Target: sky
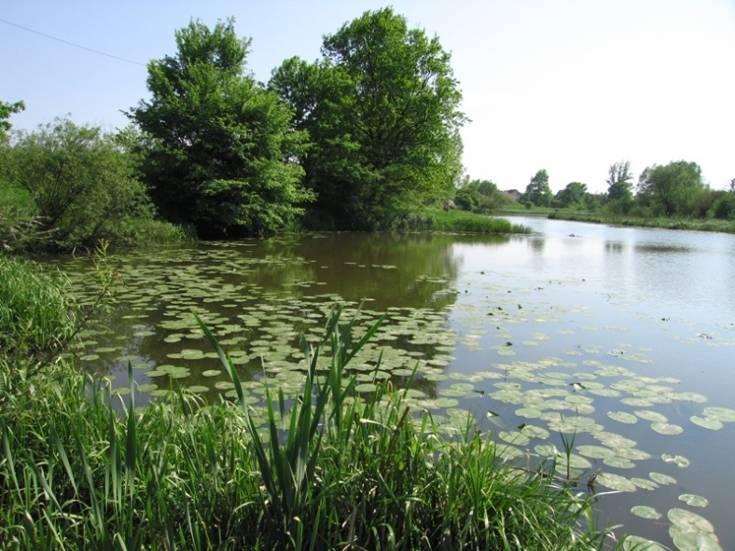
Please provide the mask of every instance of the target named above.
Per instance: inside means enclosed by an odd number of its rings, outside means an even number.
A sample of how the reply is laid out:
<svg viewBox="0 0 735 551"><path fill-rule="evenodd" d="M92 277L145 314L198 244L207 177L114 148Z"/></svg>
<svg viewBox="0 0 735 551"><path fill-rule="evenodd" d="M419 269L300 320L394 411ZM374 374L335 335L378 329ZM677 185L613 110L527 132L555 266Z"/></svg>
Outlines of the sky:
<svg viewBox="0 0 735 551"><path fill-rule="evenodd" d="M463 110L471 120L463 130L465 172L471 177L494 180L501 189L524 188L537 169L546 168L554 192L572 181L585 182L591 191L604 192L608 167L615 161L629 160L636 176L648 165L680 160L695 161L701 166L706 184L723 190L735 176L735 0L403 0L379 2L364 0L273 0L257 2L249 0L172 0L111 2L103 0L5 0L0 3L0 19L131 61L123 61L64 44L0 22L0 101L25 100L26 111L11 118L15 128L28 129L69 113L75 122L95 124L110 130L128 124L123 112L147 96L145 62L175 53L174 32L194 18L210 25L234 15L238 33L253 39L248 65L257 80L266 81L283 59L296 55L311 61L318 58L322 38L362 12L390 5L413 26L422 27L452 53L452 64L464 95Z"/></svg>

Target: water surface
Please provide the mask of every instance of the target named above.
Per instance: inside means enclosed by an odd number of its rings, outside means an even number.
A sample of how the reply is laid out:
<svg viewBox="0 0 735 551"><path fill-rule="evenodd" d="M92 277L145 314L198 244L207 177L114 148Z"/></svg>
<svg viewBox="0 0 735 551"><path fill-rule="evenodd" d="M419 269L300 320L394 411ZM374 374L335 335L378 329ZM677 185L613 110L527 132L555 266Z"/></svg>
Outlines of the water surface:
<svg viewBox="0 0 735 551"><path fill-rule="evenodd" d="M405 384L414 366L419 365L411 396L414 407L432 412L448 433L457 431L467 410L500 441L502 455L512 461L537 460L563 448L562 435L575 435L571 471L583 491L626 490L599 498L601 524L625 524L624 530L672 546L669 516L676 520L672 533L679 548L697 548L689 531L702 532L698 544L718 538L722 549L735 549L735 536L729 526L735 483L727 466L735 453L735 427L730 411L706 408L735 408L735 284L735 235L618 227L532 218L512 217L535 231L529 236L478 237L465 235L328 233L229 243L207 243L113 257L124 282L114 311L87 331L80 357L88 368L115 378L114 386L126 387L126 365L132 362L141 393L155 398L180 385L213 401L234 392L197 327L193 313L203 318L233 355L253 404L262 399L264 379L290 392L298 391L303 374L298 335L317 342L326 313L335 304L344 304L349 318L361 304L364 323L388 316L375 341L358 357L353 369L367 393L375 376ZM88 262L80 260L65 263L82 293L92 292ZM632 506L652 506L662 518L643 519L630 513ZM690 511L711 522L717 535L712 537L708 523L681 511ZM384 361L377 375L373 366L382 351Z"/></svg>

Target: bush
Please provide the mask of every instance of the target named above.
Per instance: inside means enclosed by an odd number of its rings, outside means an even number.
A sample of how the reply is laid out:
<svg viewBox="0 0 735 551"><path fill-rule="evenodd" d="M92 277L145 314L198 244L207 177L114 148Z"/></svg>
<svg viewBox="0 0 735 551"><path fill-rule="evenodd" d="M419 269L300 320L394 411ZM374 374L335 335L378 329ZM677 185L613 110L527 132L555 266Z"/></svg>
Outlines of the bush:
<svg viewBox="0 0 735 551"><path fill-rule="evenodd" d="M114 243L135 241L135 226L140 222L144 226L153 220L154 211L143 184L136 179L134 159L117 142L114 136L102 133L99 128L76 125L67 119L60 119L33 132L19 134L12 148L5 150L4 178L11 186L25 191L31 202L32 213L40 222L40 229L49 233L49 240L55 248L68 250L80 247L91 248L103 238ZM121 236L117 231L121 227L127 227L127 233Z"/></svg>

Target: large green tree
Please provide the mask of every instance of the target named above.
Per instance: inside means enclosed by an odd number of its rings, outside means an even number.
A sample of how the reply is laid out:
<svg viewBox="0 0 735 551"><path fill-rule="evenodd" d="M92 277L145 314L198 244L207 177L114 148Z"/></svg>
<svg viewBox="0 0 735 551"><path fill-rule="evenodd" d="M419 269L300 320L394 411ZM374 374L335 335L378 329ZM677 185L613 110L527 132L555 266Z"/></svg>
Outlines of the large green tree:
<svg viewBox="0 0 735 551"><path fill-rule="evenodd" d="M580 207L586 205L589 195L586 184L578 182L571 182L555 195L555 201L562 207Z"/></svg>
<svg viewBox="0 0 735 551"><path fill-rule="evenodd" d="M651 207L656 214L662 214L667 216L678 215L690 215L695 214L696 204L706 189L701 176L701 169L697 163L684 161L677 161L664 165L654 165L646 168L639 178L638 193L641 202Z"/></svg>
<svg viewBox="0 0 735 551"><path fill-rule="evenodd" d="M536 206L550 206L553 197L549 185L549 179L547 171L545 169L541 169L533 176L527 186L522 198L523 202Z"/></svg>
<svg viewBox="0 0 735 551"><path fill-rule="evenodd" d="M450 64L450 55L442 47L437 37L430 37L421 29L409 28L405 18L387 8L367 12L324 39L321 60L310 64L296 58L287 60L275 70L270 84L294 109L297 128L308 130L312 146L300 158L306 172L306 184L318 194L317 211L340 227L373 227L390 224L392 219L423 204L450 198L461 173L461 142L458 131L466 119L460 110L461 93Z"/></svg>
<svg viewBox="0 0 735 551"><path fill-rule="evenodd" d="M632 198L632 174L629 161L620 161L614 163L609 167L607 183L608 187L608 198L612 201L618 201L629 202Z"/></svg>
<svg viewBox="0 0 735 551"><path fill-rule="evenodd" d="M177 54L149 62L147 83L152 99L142 101L130 111L130 116L146 134L148 153L141 164L153 197L163 215L175 221L194 225L202 236L262 234L290 225L303 211L303 205L312 195L302 187L303 170L295 160L303 147L304 135L292 129L290 108L274 93L267 90L245 71L250 40L237 37L232 18L211 28L195 21L176 32Z"/></svg>

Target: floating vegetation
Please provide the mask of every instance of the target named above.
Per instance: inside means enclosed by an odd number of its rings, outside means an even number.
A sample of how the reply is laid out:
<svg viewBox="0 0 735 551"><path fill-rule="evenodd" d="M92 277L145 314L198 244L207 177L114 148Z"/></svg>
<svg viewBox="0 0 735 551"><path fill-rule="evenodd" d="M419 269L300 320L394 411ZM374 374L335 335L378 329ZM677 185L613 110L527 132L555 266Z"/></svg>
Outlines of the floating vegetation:
<svg viewBox="0 0 735 551"><path fill-rule="evenodd" d="M692 507L698 507L703 508L708 506L708 500L704 497L692 494L683 494L678 497L678 500Z"/></svg>
<svg viewBox="0 0 735 551"><path fill-rule="evenodd" d="M655 508L648 506L638 505L634 506L630 509L630 513L640 518L652 520L659 520L662 516Z"/></svg>
<svg viewBox="0 0 735 551"><path fill-rule="evenodd" d="M662 511L674 504L660 502L663 486L677 484L672 476L658 471L689 467L690 459L669 452L682 434L696 431L701 437L735 422L735 409L703 405L709 400L703 394L688 391L678 377L652 375L653 348L611 341L621 326L600 328L590 321L588 307L546 301L538 283L513 286L490 268L467 275L443 255L409 260L396 253L382 257L351 250L344 258L321 258L297 241L249 240L240 243L212 244L163 251L154 258L134 254L124 257L119 269L125 282L111 317L86 331L76 354L90 372L112 376L122 374L130 361L142 400L165 397L182 389L207 402L237 398L243 388L246 402L263 416L266 392L263 381L268 380L271 392L282 392L287 403L302 391L308 367L299 353L303 342L319 343L326 335L325 322L333 306L340 305L346 322L358 318L368 324L384 316L384 323L348 367L360 400L369 400L384 381L405 391L406 405L414 411L430 411L440 433L457 436L465 428L468 411L481 417L480 429L495 434L500 458L521 465L552 460L558 472L583 487L588 481L610 491L638 492ZM222 369L196 321L198 316L221 342L238 374L241 386L234 385ZM72 274L81 297L92 295L80 259ZM559 436L574 437L574 447L567 454ZM327 354L317 362L321 372L328 370L331 360ZM365 334L356 326L355 339ZM126 386L115 391L125 395Z"/></svg>

